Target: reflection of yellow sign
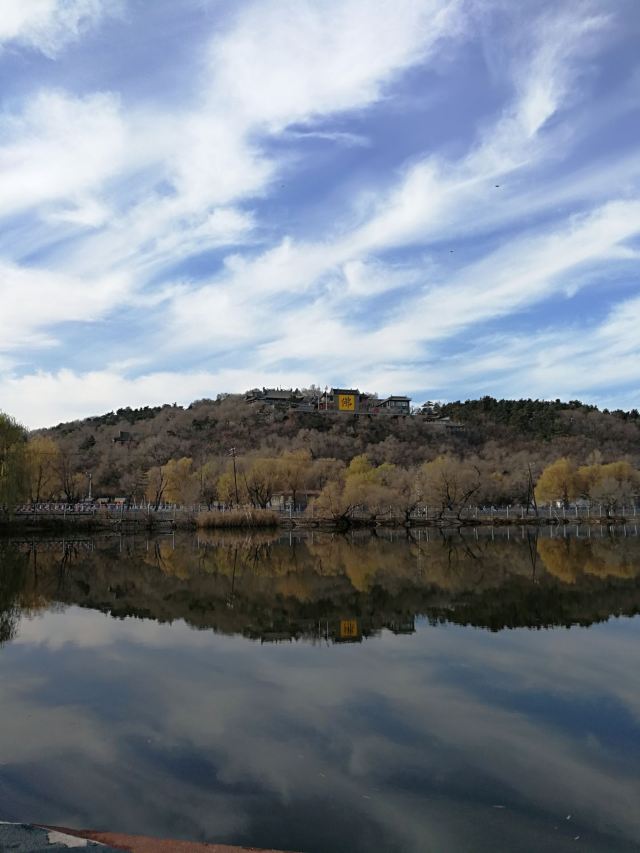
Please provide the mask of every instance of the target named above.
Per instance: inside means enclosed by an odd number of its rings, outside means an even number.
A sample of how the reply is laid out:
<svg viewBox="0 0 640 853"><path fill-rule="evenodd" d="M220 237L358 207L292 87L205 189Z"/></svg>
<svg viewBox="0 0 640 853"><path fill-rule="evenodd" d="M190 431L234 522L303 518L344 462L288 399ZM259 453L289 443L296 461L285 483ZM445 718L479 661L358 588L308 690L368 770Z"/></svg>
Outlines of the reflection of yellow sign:
<svg viewBox="0 0 640 853"><path fill-rule="evenodd" d="M358 629L358 623L356 619L340 620L340 636L342 639L357 638L359 634Z"/></svg>
<svg viewBox="0 0 640 853"><path fill-rule="evenodd" d="M339 394L338 397L338 409L341 411L355 411L355 395L345 394Z"/></svg>

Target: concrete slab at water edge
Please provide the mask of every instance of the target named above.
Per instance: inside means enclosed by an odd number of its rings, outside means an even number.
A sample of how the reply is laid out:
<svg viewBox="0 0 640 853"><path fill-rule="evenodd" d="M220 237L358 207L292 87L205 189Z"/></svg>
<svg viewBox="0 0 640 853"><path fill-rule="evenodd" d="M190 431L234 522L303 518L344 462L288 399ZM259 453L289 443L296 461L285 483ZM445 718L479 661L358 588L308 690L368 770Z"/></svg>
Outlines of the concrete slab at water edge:
<svg viewBox="0 0 640 853"><path fill-rule="evenodd" d="M101 853L121 853L126 850L130 853L286 853L281 851L172 840L105 832L79 830L62 827L56 827L0 822L0 853L65 853L71 849L79 849Z"/></svg>
<svg viewBox="0 0 640 853"><path fill-rule="evenodd" d="M128 851L128 853L296 853L293 851L284 851L251 847L240 847L231 845L156 838L145 836L89 830L79 830L62 827L55 828L49 827L47 829L57 829L62 832L106 846L96 848L96 853L102 853L106 850Z"/></svg>
<svg viewBox="0 0 640 853"><path fill-rule="evenodd" d="M53 828L22 824L0 822L0 853L65 853L70 849L79 849L96 851L96 853L117 853L117 849L88 839L66 833Z"/></svg>

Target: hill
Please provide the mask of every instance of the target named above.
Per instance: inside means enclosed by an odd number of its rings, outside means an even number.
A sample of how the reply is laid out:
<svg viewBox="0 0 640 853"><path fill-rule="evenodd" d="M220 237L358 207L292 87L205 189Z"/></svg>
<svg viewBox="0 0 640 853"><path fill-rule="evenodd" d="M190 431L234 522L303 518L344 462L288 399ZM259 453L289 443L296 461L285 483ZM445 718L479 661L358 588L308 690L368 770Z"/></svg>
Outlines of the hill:
<svg viewBox="0 0 640 853"><path fill-rule="evenodd" d="M174 405L126 409L59 425L37 433L54 441L60 452L61 480L76 483L73 487L82 495L87 471L91 474L94 494L134 496L150 491L150 473L179 460L189 460L189 476L200 479L200 495L191 490L193 499L210 500L216 488L205 489L205 480L218 479L229 467L232 447L241 466L255 459L272 459L288 455L314 462L333 460L346 465L364 453L372 466L392 465L411 469L444 455L482 471L483 486L476 498L492 502L525 499L530 468L536 478L545 466L561 457L569 457L576 465L625 459L636 469L640 461L640 420L637 410L611 412L575 401L497 400L491 397L443 404L435 413L406 416L346 414L337 412L282 410L257 402L248 402L243 395L225 395L199 400L186 407ZM322 488L328 477L319 476L304 488Z"/></svg>

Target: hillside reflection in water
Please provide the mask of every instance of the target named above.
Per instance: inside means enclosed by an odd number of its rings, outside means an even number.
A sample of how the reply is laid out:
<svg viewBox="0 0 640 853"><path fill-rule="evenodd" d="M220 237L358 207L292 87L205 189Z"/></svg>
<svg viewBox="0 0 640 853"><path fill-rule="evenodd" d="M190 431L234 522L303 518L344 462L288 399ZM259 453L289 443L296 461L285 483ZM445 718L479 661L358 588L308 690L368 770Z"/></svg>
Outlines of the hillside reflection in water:
<svg viewBox="0 0 640 853"><path fill-rule="evenodd" d="M633 530L579 532L579 536L517 529L493 532L372 536L175 536L0 543L0 798L3 818L312 851L423 851L636 850L640 829L639 651L640 597L640 540Z"/></svg>

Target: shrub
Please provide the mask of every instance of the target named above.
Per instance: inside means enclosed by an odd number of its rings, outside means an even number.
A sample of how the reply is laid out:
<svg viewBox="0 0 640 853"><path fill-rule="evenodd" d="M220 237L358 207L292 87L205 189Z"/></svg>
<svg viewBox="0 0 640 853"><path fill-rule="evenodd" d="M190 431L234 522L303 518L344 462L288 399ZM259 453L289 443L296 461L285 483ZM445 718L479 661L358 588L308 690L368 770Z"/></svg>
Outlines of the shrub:
<svg viewBox="0 0 640 853"><path fill-rule="evenodd" d="M237 509L224 512L218 511L212 511L200 512L196 518L196 524L199 529L249 528L276 527L279 522L278 514L270 510L251 508L249 509Z"/></svg>

